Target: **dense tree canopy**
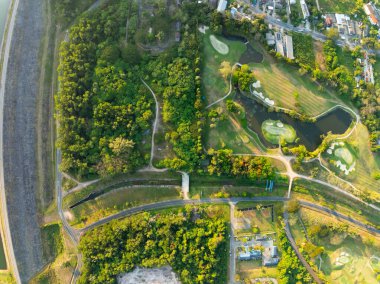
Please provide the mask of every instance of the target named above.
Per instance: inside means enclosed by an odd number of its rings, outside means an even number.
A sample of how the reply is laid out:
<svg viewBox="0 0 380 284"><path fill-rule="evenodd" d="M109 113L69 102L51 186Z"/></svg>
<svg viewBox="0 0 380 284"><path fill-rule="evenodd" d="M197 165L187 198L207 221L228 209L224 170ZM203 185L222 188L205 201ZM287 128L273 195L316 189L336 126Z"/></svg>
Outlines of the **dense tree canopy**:
<svg viewBox="0 0 380 284"><path fill-rule="evenodd" d="M79 283L116 283L116 275L133 270L136 266L155 267L169 264L177 273L183 283L224 283L226 279L226 269L225 264L227 245L226 237L227 233L227 224L218 213L214 217L210 217L204 209L197 209L190 207L186 207L179 214L155 215L144 213L121 220L115 221L86 233L81 239L80 246L84 264Z"/></svg>

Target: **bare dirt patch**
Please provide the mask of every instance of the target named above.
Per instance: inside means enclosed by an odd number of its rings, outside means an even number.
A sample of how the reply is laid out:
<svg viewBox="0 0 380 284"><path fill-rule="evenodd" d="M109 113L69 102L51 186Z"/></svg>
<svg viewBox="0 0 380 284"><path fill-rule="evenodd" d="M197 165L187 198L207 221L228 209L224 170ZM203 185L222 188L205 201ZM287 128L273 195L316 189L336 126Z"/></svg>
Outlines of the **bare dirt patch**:
<svg viewBox="0 0 380 284"><path fill-rule="evenodd" d="M323 52L323 43L318 41L313 41L314 45L314 47L316 58L316 65L323 71L327 70L326 69L325 60Z"/></svg>
<svg viewBox="0 0 380 284"><path fill-rule="evenodd" d="M119 276L117 280L118 284L180 284L180 282L177 278L175 274L170 266L166 266L159 268L142 268L138 267L133 271Z"/></svg>

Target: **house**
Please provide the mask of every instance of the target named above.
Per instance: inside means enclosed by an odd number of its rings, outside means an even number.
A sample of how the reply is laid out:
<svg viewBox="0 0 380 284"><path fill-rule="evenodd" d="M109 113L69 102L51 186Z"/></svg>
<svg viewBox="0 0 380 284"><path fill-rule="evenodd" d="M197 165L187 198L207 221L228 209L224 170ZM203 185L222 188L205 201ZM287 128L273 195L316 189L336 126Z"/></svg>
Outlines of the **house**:
<svg viewBox="0 0 380 284"><path fill-rule="evenodd" d="M268 267L269 266L274 266L278 264L280 260L279 258L266 258L264 259L263 260L263 265Z"/></svg>
<svg viewBox="0 0 380 284"><path fill-rule="evenodd" d="M249 252L243 251L245 252L240 252L239 255L239 260L243 261L246 260L251 260L251 254Z"/></svg>
<svg viewBox="0 0 380 284"><path fill-rule="evenodd" d="M333 23L333 21L331 17L327 16L325 19L325 23L326 27L332 27Z"/></svg>
<svg viewBox="0 0 380 284"><path fill-rule="evenodd" d="M277 246L273 246L271 249L271 257L273 258L278 257L278 250Z"/></svg>
<svg viewBox="0 0 380 284"><path fill-rule="evenodd" d="M254 249L250 251L250 253L251 259L256 260L258 260L262 258L262 252L259 250L254 250Z"/></svg>
<svg viewBox="0 0 380 284"><path fill-rule="evenodd" d="M219 0L217 10L219 12L224 12L226 10L227 6L227 1L225 0Z"/></svg>
<svg viewBox="0 0 380 284"><path fill-rule="evenodd" d="M371 3L365 4L364 5L364 10L370 21L372 25L375 25L380 26L380 13L378 9L376 8L374 4L370 2Z"/></svg>
<svg viewBox="0 0 380 284"><path fill-rule="evenodd" d="M281 55L290 59L294 59L292 37L288 35L284 35L280 32L276 32L275 35L275 37L276 51L281 54Z"/></svg>

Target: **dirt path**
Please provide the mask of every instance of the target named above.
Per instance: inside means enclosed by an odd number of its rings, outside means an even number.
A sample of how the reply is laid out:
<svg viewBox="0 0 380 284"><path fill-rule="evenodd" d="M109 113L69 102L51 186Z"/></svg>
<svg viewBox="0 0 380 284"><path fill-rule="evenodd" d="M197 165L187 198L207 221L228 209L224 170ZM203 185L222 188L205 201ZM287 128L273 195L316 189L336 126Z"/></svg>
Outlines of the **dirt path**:
<svg viewBox="0 0 380 284"><path fill-rule="evenodd" d="M153 126L151 142L151 152L149 164L149 168L154 168L153 163L155 147L155 135L157 131L157 129L159 125L159 120L160 112L159 114L160 108L159 103L155 94L148 84L142 79L141 80L146 87L148 88L152 95L155 101L155 118Z"/></svg>

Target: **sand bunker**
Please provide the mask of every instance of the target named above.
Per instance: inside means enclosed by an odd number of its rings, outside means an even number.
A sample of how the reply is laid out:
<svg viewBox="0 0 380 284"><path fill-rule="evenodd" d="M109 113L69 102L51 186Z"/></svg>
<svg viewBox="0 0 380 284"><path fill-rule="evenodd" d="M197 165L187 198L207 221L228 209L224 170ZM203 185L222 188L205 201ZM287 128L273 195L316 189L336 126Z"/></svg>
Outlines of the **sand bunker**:
<svg viewBox="0 0 380 284"><path fill-rule="evenodd" d="M217 52L223 55L224 55L228 54L229 50L229 48L226 44L219 40L213 35L210 35L210 40L212 45Z"/></svg>

